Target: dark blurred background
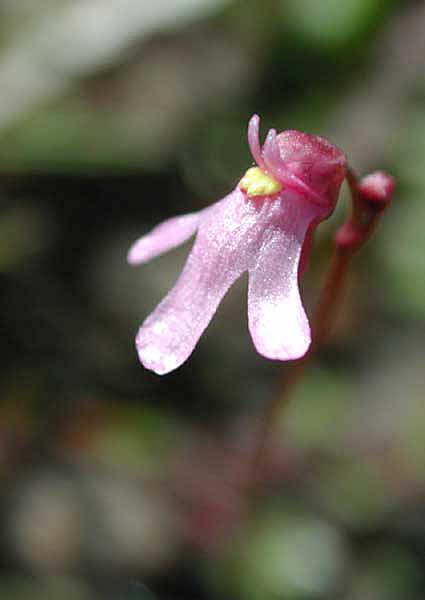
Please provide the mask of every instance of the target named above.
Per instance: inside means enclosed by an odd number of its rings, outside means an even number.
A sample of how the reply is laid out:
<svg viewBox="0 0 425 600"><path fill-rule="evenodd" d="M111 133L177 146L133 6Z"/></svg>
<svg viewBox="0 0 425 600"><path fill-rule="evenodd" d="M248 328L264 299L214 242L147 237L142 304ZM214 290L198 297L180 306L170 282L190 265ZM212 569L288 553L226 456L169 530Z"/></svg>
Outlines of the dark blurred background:
<svg viewBox="0 0 425 600"><path fill-rule="evenodd" d="M2 346L0 373L0 599L237 600L418 600L425 597L425 415L424 406L425 302L425 4L419 0L72 0L0 1L0 322ZM247 512L237 484L254 435L258 416L276 392L282 366L256 355L246 328L246 279L234 286L190 360L175 373L160 378L138 364L133 339L139 325L180 273L188 245L136 270L125 263L128 245L162 218L202 208L230 191L251 162L246 139L247 122L254 111L263 116L263 130L295 128L326 136L345 150L353 167L363 174L380 167L397 177L398 192L374 239L357 255L333 335L314 361L277 426L272 458L254 509ZM310 312L331 250L331 236L348 207L345 190L334 217L320 228L303 292Z"/></svg>

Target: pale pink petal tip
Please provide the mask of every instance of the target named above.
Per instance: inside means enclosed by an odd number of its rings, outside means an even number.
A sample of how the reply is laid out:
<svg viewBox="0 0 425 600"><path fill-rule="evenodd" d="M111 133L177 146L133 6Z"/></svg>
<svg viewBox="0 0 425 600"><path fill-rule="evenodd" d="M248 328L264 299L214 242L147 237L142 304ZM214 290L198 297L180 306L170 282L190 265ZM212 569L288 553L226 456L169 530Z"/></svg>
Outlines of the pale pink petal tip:
<svg viewBox="0 0 425 600"><path fill-rule="evenodd" d="M298 215L300 219L293 229L285 231L280 229L274 230L259 252L255 266L249 272L248 312L250 332L255 346L259 353L268 358L282 360L293 360L301 357L308 351L311 341L310 327L301 300L298 287L298 276L301 253L309 222L306 213ZM294 213L289 213L288 217L296 217Z"/></svg>
<svg viewBox="0 0 425 600"><path fill-rule="evenodd" d="M163 222L151 230L151 232L137 240L131 247L128 253L127 258L128 263L134 265L146 262L178 246L183 243L193 235L201 222L203 211L195 213L191 213L171 218Z"/></svg>
<svg viewBox="0 0 425 600"><path fill-rule="evenodd" d="M195 243L182 272L174 287L142 324L136 339L136 344L140 360L146 367L159 374L165 374L175 369L187 360L214 315L219 304L231 285L248 267L247 262L251 256L249 246L254 243L255 209L247 203L241 191L237 188L234 192L210 208L210 217L201 223Z"/></svg>
<svg viewBox="0 0 425 600"><path fill-rule="evenodd" d="M178 357L168 352L163 352L159 349L155 340L148 342L143 340L144 332L141 330L136 339L136 346L140 362L148 369L159 375L167 374L180 366L184 360L179 360Z"/></svg>

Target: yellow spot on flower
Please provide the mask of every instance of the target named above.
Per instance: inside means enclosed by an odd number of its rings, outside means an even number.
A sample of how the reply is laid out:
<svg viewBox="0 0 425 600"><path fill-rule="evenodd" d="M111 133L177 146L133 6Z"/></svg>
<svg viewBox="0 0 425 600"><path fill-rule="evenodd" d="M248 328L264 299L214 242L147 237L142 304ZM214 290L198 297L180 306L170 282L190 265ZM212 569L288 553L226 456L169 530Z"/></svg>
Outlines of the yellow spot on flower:
<svg viewBox="0 0 425 600"><path fill-rule="evenodd" d="M245 174L239 183L239 188L247 193L248 197L252 197L275 194L281 191L283 187L281 183L268 175L258 167L251 167Z"/></svg>

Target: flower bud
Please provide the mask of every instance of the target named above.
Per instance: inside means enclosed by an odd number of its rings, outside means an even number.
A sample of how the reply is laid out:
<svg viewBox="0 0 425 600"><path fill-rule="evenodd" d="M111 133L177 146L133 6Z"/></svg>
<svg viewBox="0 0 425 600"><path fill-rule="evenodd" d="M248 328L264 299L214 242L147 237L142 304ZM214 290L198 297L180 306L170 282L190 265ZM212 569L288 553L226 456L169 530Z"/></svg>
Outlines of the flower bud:
<svg viewBox="0 0 425 600"><path fill-rule="evenodd" d="M390 203L395 189L395 183L393 177L382 171L377 171L364 177L360 182L358 186L358 191L362 199L375 204L377 208L382 207L383 208Z"/></svg>

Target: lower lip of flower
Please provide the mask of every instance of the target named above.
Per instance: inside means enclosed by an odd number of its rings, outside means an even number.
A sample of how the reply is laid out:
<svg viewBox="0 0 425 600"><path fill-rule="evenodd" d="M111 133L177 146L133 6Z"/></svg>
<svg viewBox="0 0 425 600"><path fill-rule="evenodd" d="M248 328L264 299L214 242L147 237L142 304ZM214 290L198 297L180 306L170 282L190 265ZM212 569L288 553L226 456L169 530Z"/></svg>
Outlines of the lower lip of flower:
<svg viewBox="0 0 425 600"><path fill-rule="evenodd" d="M246 193L249 198L261 196L270 196L278 193L283 189L283 185L278 181L273 178L258 167L249 168L239 183L240 189Z"/></svg>

